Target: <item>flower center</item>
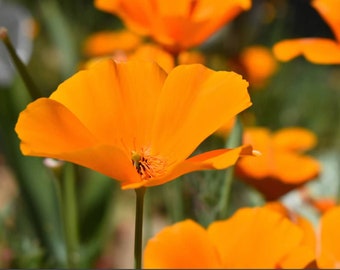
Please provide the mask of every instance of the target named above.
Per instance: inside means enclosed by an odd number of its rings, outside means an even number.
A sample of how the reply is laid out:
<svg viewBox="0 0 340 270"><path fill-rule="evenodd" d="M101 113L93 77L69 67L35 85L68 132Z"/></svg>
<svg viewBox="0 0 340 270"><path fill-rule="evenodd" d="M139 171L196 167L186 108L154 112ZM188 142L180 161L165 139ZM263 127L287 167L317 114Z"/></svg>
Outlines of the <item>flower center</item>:
<svg viewBox="0 0 340 270"><path fill-rule="evenodd" d="M164 159L157 155L152 155L149 153L151 152L146 149L142 149L139 153L135 151L131 151L131 157L132 163L136 170L143 180L149 180L149 179L158 177L164 174L166 170L166 162Z"/></svg>

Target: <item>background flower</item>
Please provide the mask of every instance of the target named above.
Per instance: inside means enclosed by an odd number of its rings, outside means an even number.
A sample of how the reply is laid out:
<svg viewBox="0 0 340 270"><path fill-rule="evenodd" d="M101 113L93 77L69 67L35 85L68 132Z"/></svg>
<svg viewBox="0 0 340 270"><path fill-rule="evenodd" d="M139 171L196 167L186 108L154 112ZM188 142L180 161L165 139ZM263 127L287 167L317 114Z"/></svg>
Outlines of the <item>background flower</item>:
<svg viewBox="0 0 340 270"><path fill-rule="evenodd" d="M108 0L95 0L95 5L98 9L118 15L124 21L128 28L142 34L149 35L157 42L168 48L169 51L176 53L191 47L196 46L204 41L216 31L236 16L241 12L250 8L251 4L251 0L231 0L225 1L221 0L217 0L213 2L205 0L194 1L188 0L183 1L179 0L173 1L150 1L136 0L132 1Z"/></svg>
<svg viewBox="0 0 340 270"><path fill-rule="evenodd" d="M254 159L242 158L238 163L236 169L237 174L241 179L250 184L262 193L267 200L275 200L295 188L315 178L320 173L320 166L318 162L311 157L299 154L302 152L312 148L316 143L316 138L314 134L307 130L295 127L281 129L272 134L268 129L259 127L255 128L249 128L245 130L243 143L249 143L253 145L255 149L260 151L262 155Z"/></svg>

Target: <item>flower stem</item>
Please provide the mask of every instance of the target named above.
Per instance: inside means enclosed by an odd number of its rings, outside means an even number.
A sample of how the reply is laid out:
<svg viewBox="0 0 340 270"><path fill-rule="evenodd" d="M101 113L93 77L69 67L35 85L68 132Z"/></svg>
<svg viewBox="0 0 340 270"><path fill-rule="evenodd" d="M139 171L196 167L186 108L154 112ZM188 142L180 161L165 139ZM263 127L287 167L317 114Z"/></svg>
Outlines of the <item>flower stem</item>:
<svg viewBox="0 0 340 270"><path fill-rule="evenodd" d="M63 209L63 216L65 232L67 247L68 261L68 265L70 269L74 269L79 267L79 250L78 227L78 217L76 204L75 185L75 181L74 168L73 164L65 164L64 171L62 186Z"/></svg>
<svg viewBox="0 0 340 270"><path fill-rule="evenodd" d="M219 218L223 219L228 217L229 204L232 185L234 176L234 166L227 169L226 172L225 180L224 185L222 188L221 195L219 203ZM226 149L227 148L232 148L236 147L242 143L242 125L239 119L237 118L235 122L235 125L228 139L225 144Z"/></svg>
<svg viewBox="0 0 340 270"><path fill-rule="evenodd" d="M143 216L144 200L144 196L146 189L145 187L140 187L142 188L135 189L136 195L136 205L135 226L135 245L134 249L135 261L135 269L142 269L142 248L143 242L142 244L143 238Z"/></svg>
<svg viewBox="0 0 340 270"><path fill-rule="evenodd" d="M42 95L40 91L37 87L27 70L26 66L25 65L21 60L17 54L8 35L7 29L3 27L0 27L0 38L3 42L6 47L9 54L10 54L11 58L19 73L29 93L31 98L34 100L38 98L42 97Z"/></svg>

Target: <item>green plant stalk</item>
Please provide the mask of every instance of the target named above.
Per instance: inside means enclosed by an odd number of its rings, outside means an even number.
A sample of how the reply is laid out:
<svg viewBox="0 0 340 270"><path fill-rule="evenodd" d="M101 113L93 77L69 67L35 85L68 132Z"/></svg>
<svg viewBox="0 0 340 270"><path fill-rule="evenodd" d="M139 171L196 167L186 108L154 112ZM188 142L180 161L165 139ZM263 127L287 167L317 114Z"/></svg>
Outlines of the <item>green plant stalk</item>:
<svg viewBox="0 0 340 270"><path fill-rule="evenodd" d="M79 267L80 254L79 253L79 239L78 222L78 218L76 198L76 193L75 189L76 179L74 169L74 165L69 163L64 165L64 175L63 173L61 188L62 186L62 209L64 225L65 235L67 247L68 265L69 269L74 269Z"/></svg>
<svg viewBox="0 0 340 270"><path fill-rule="evenodd" d="M42 95L40 91L36 85L28 72L28 71L25 65L21 60L17 54L8 35L7 29L3 27L0 27L0 37L8 51L14 64L22 79L29 93L31 98L34 100L38 98L42 97Z"/></svg>
<svg viewBox="0 0 340 270"><path fill-rule="evenodd" d="M135 269L142 269L142 256L143 234L143 217L144 201L144 197L146 189L145 187L140 187L142 188L135 189L136 195L136 204L135 225L135 244L134 248L135 264Z"/></svg>
<svg viewBox="0 0 340 270"><path fill-rule="evenodd" d="M218 217L221 219L227 218L228 216L229 205L230 197L231 190L234 177L234 165L226 170L226 174L225 178L224 185L222 189L221 195L219 203L219 213ZM233 148L239 146L242 142L242 125L239 119L237 118L235 122L235 125L229 137L226 141L225 148Z"/></svg>

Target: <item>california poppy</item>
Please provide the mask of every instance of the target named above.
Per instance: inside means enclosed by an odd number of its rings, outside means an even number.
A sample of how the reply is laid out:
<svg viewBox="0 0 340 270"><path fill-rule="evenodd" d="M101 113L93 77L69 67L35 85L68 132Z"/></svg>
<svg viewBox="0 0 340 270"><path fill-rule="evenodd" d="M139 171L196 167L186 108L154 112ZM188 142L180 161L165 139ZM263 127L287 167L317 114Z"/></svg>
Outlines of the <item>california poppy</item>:
<svg viewBox="0 0 340 270"><path fill-rule="evenodd" d="M41 98L31 103L20 115L15 129L21 141L21 151L26 155L56 158L71 162L93 169L120 181L123 189L135 188L162 184L192 171L210 169L222 169L234 164L241 154L252 154L251 146L243 146L233 149L220 149L211 151L188 158L201 142L238 113L252 104L247 91L248 83L234 72L214 71L199 64L178 66L168 74L154 62L144 62L134 61L117 63L109 58L95 64L88 69L79 72L61 84L49 98Z"/></svg>
<svg viewBox="0 0 340 270"><path fill-rule="evenodd" d="M240 179L251 185L261 192L267 200L275 200L295 188L317 177L320 171L320 166L317 160L309 156L300 153L310 149L316 144L316 136L308 130L296 127L285 128L273 133L266 128L254 127L245 129L243 142L252 144L254 148L261 152L261 156L251 159L246 157L241 159L237 164L236 169L236 173Z"/></svg>
<svg viewBox="0 0 340 270"><path fill-rule="evenodd" d="M157 42L164 46L171 52L175 54L183 50L199 45L224 25L233 19L241 12L251 7L251 0L216 0L212 1L208 0L174 0L170 1L156 0L132 0L128 1L122 0L95 0L95 6L99 9L111 13L120 17L125 23L128 28L141 34L150 36Z"/></svg>
<svg viewBox="0 0 340 270"><path fill-rule="evenodd" d="M209 225L207 230L192 220L186 220L165 228L147 242L144 254L144 268L162 268L171 269L198 268L202 269L215 268L224 269L228 268L239 269L249 268L258 269L303 268L315 258L313 248L303 244L303 230L288 220L285 216L263 207L240 209L230 218L226 220L216 221Z"/></svg>
<svg viewBox="0 0 340 270"><path fill-rule="evenodd" d="M311 2L312 6L316 9L329 26L333 32L335 39L316 37L304 38L290 39L281 41L274 45L273 50L277 58L282 61L288 61L300 55L303 55L311 62L319 64L339 64L340 62L340 1L336 0L315 0Z"/></svg>

